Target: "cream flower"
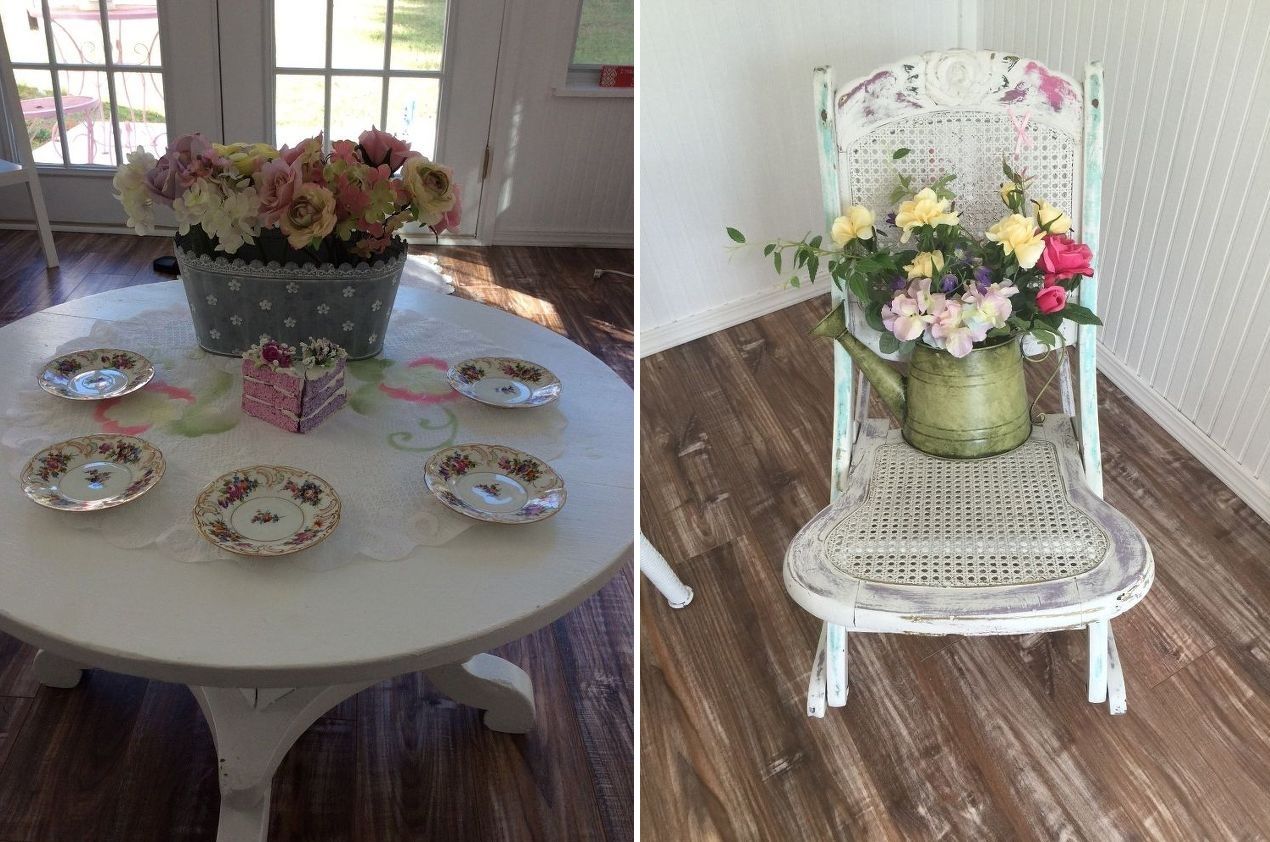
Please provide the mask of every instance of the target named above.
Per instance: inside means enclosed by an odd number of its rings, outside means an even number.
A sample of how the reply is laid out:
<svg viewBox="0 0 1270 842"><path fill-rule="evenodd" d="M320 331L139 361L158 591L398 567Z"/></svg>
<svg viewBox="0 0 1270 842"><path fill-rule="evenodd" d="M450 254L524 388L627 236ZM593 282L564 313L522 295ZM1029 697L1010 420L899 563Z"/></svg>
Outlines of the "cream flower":
<svg viewBox="0 0 1270 842"><path fill-rule="evenodd" d="M928 252L918 252L911 263L907 264L904 268L906 270L908 279L925 278L934 278L935 274L944 268L945 261L941 251L936 250Z"/></svg>
<svg viewBox="0 0 1270 842"><path fill-rule="evenodd" d="M401 172L402 186L409 197L416 213L416 220L425 225L431 225L440 221L448 211L453 208L457 199L454 187L452 171L447 167L437 164L422 156L406 159Z"/></svg>
<svg viewBox="0 0 1270 842"><path fill-rule="evenodd" d="M1051 234L1067 234L1071 227L1071 219L1065 212L1051 205L1046 200L1032 200L1036 207L1035 217L1038 226Z"/></svg>
<svg viewBox="0 0 1270 842"><path fill-rule="evenodd" d="M336 225L335 196L326 188L314 183L303 183L296 187L292 203L280 220L280 228L287 237L289 244L296 249L302 249L313 241L321 239L330 234Z"/></svg>
<svg viewBox="0 0 1270 842"><path fill-rule="evenodd" d="M959 221L958 213L950 211L951 202L946 199L940 199L931 188L924 188L911 199L900 204L896 216L895 224L903 230L900 242L908 242L913 228L924 226L947 225L956 225Z"/></svg>
<svg viewBox="0 0 1270 842"><path fill-rule="evenodd" d="M986 231L987 238L1001 245L1006 255L1013 254L1019 266L1024 269L1032 269L1042 254L1045 236L1044 232L1038 229L1034 220L1016 213L1006 216Z"/></svg>
<svg viewBox="0 0 1270 842"><path fill-rule="evenodd" d="M208 234L217 237L216 249L231 254L235 253L244 243L252 244L260 231L259 215L260 203L256 190L250 186L243 190L229 192L219 207L212 210L204 219L204 227Z"/></svg>
<svg viewBox="0 0 1270 842"><path fill-rule="evenodd" d="M873 238L874 214L867 207L856 205L847 209L846 214L834 220L831 230L831 238L838 246L843 246L855 239L865 240Z"/></svg>
<svg viewBox="0 0 1270 842"><path fill-rule="evenodd" d="M174 200L172 208L178 224L179 234L187 234L194 225L201 225L208 214L220 206L223 200L219 188L207 180L200 179L195 181L188 189Z"/></svg>
<svg viewBox="0 0 1270 842"><path fill-rule="evenodd" d="M119 168L112 181L117 197L122 204L128 216L127 225L141 235L154 234L155 228L154 203L146 188L145 174L156 165L156 158L139 146L136 150L128 153L126 164Z"/></svg>

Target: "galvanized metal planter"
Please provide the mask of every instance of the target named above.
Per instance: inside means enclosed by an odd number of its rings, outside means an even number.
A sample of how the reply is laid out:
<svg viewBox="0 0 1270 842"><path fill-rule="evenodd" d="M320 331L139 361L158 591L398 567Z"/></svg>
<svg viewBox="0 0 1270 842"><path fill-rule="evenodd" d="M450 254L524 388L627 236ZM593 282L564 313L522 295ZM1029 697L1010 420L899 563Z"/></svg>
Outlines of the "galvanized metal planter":
<svg viewBox="0 0 1270 842"><path fill-rule="evenodd" d="M302 265L201 255L176 247L175 252L200 346L211 353L237 356L266 334L290 345L312 338L327 338L342 346L352 360L373 356L381 351L406 258L405 244L393 247L384 257L354 265Z"/></svg>

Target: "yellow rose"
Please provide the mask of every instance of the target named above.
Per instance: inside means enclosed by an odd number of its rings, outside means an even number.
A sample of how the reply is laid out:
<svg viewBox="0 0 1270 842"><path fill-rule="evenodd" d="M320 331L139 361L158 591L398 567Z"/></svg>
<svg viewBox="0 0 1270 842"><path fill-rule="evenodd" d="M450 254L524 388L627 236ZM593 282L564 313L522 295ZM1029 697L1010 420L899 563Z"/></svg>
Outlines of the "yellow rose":
<svg viewBox="0 0 1270 842"><path fill-rule="evenodd" d="M846 214L837 218L832 225L831 238L838 246L844 246L854 239L868 240L873 237L874 214L867 208L859 205L848 208Z"/></svg>
<svg viewBox="0 0 1270 842"><path fill-rule="evenodd" d="M1057 234L1067 234L1071 227L1071 219L1065 212L1051 205L1046 200L1032 200L1037 207L1035 216L1037 224L1048 233Z"/></svg>
<svg viewBox="0 0 1270 842"><path fill-rule="evenodd" d="M213 148L216 154L228 160L235 171L241 176L249 176L256 172L267 162L272 160L278 156L278 150L265 143L239 143L225 145L213 143Z"/></svg>
<svg viewBox="0 0 1270 842"><path fill-rule="evenodd" d="M950 200L940 199L931 188L924 188L910 200L901 203L897 211L895 224L903 230L900 242L908 242L913 228L930 225L957 225L960 217L954 212L950 211Z"/></svg>
<svg viewBox="0 0 1270 842"><path fill-rule="evenodd" d="M436 224L454 207L456 200L451 170L422 156L406 159L401 172L402 186L410 198L416 212L416 220L425 225Z"/></svg>
<svg viewBox="0 0 1270 842"><path fill-rule="evenodd" d="M999 243L1007 255L1013 254L1019 266L1025 269L1030 269L1035 266L1044 248L1044 232L1037 228L1035 221L1031 218L1016 213L1005 217L987 230L986 235L988 239Z"/></svg>
<svg viewBox="0 0 1270 842"><path fill-rule="evenodd" d="M313 183L301 183L295 189L293 201L280 220L280 227L293 248L302 249L314 241L322 239L333 231L336 225L335 198L329 189Z"/></svg>
<svg viewBox="0 0 1270 842"><path fill-rule="evenodd" d="M936 273L944 269L945 261L941 251L936 250L928 252L918 252L911 263L904 266L908 279L925 278L934 278Z"/></svg>

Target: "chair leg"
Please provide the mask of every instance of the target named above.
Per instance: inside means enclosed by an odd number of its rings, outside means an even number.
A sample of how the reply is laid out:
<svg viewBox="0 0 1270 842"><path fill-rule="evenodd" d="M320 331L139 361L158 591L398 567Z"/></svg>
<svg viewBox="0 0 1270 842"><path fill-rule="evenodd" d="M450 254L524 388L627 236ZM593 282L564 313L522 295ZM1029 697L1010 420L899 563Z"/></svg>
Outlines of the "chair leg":
<svg viewBox="0 0 1270 842"><path fill-rule="evenodd" d="M834 707L845 706L849 690L848 677L847 631L845 627L826 623L826 669L827 705Z"/></svg>
<svg viewBox="0 0 1270 842"><path fill-rule="evenodd" d="M641 547L639 557L639 569L667 600L671 607L676 609L686 607L693 599L693 591L680 580L666 560L641 533Z"/></svg>
<svg viewBox="0 0 1270 842"><path fill-rule="evenodd" d="M1097 705L1107 700L1108 684L1108 677L1107 673L1109 620L1099 620L1088 624L1089 644L1089 660L1088 701Z"/></svg>
<svg viewBox="0 0 1270 842"><path fill-rule="evenodd" d="M31 172L27 183L35 218L36 225L46 259L46 265L50 268L56 268L59 263L44 199L36 174Z"/></svg>
<svg viewBox="0 0 1270 842"><path fill-rule="evenodd" d="M1107 676L1108 680L1108 702L1111 715L1121 715L1127 713L1127 704L1125 684L1120 661L1112 630L1108 621L1107 628L1108 658Z"/></svg>
<svg viewBox="0 0 1270 842"><path fill-rule="evenodd" d="M826 687L825 665L826 631L827 625L823 624L813 661L809 682L807 706L807 716L817 718L825 717Z"/></svg>

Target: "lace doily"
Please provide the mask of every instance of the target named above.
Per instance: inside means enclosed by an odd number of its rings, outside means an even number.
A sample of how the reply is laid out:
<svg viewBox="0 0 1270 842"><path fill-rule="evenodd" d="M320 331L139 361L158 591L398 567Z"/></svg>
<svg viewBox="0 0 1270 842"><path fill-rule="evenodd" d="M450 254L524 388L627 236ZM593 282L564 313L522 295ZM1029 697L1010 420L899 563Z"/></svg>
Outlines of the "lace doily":
<svg viewBox="0 0 1270 842"><path fill-rule="evenodd" d="M31 507L29 517L46 521L33 528L94 530L108 544L122 548L156 547L178 561L202 561L232 557L203 540L192 527L191 510L197 493L212 479L238 466L280 463L309 470L330 482L343 499L342 525L327 542L294 558L313 568L331 567L361 558L388 561L403 559L420 546L440 546L478 523L446 509L424 489L422 467L429 455L440 447L468 441L509 444L550 461L562 455L566 419L555 405L524 412L501 410L466 399L451 390L444 377L451 363L473 356L516 354L471 331L410 310L394 312L382 357L349 363L347 377L348 405L305 436L285 432L241 412L240 360L207 354L197 348L188 309L180 306L143 312L123 322L97 321L83 337L64 343L57 354L90 347L123 347L145 354L156 366L156 377L145 389L123 398L84 404L61 400L35 387L35 377L46 361L31 363L31 388L22 390L4 412L0 452L10 476L16 476L33 452L59 440L101 432L138 435L155 444L166 456L167 472L158 489L129 505L78 517Z"/></svg>

